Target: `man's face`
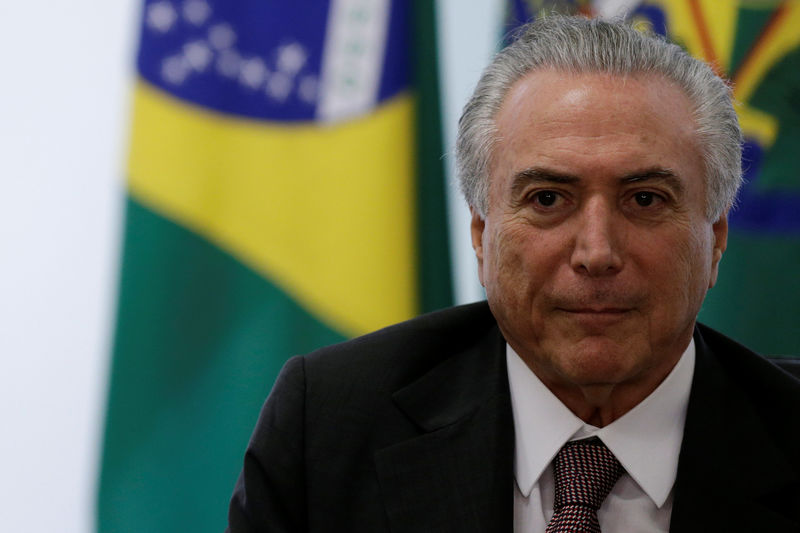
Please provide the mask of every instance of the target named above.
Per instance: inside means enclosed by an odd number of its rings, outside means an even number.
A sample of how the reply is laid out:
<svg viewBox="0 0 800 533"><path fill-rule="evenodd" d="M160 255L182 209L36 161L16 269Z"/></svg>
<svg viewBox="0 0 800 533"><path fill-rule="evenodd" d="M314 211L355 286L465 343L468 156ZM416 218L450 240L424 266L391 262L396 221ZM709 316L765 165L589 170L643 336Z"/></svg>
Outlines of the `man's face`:
<svg viewBox="0 0 800 533"><path fill-rule="evenodd" d="M724 217L715 223L706 219L704 170L688 99L676 86L658 76L614 77L604 74L572 75L544 69L525 76L511 88L496 118L498 140L490 164L489 208L484 220L473 211L472 233L480 274L492 310L508 342L552 391L601 386L645 387L648 394L667 375L689 343L697 313L707 291L716 280L718 262L725 247L728 226Z"/></svg>

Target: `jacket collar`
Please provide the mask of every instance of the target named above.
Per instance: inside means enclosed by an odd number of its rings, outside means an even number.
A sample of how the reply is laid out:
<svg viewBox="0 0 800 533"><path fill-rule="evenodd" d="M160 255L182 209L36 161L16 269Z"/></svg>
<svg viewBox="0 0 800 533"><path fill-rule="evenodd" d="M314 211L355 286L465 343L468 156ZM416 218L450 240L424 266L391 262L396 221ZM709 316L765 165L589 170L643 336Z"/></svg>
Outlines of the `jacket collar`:
<svg viewBox="0 0 800 533"><path fill-rule="evenodd" d="M374 457L391 531L510 531L513 512L513 425L504 352L505 341L495 325L477 344L458 353L393 395L396 406L420 428L421 435L378 451Z"/></svg>
<svg viewBox="0 0 800 533"><path fill-rule="evenodd" d="M699 531L793 531L798 529L798 523L782 514L787 508L781 497L786 488L798 482L794 470L768 430L741 386L737 386L718 357L734 357L733 353L715 354L699 331L695 331L697 357L679 462L670 532Z"/></svg>

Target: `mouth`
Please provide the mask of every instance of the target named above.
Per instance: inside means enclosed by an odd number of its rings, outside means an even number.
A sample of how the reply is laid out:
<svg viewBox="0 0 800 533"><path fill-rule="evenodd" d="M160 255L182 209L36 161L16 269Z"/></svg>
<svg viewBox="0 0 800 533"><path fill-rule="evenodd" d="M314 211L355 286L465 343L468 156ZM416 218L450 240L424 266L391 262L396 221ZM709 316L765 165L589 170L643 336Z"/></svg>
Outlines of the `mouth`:
<svg viewBox="0 0 800 533"><path fill-rule="evenodd" d="M569 307L567 308L558 308L571 322L584 328L603 330L629 318L633 310L632 308L614 307Z"/></svg>
<svg viewBox="0 0 800 533"><path fill-rule="evenodd" d="M582 307L578 308L558 308L563 312L575 314L600 315L611 315L624 314L632 310L630 308L614 307Z"/></svg>

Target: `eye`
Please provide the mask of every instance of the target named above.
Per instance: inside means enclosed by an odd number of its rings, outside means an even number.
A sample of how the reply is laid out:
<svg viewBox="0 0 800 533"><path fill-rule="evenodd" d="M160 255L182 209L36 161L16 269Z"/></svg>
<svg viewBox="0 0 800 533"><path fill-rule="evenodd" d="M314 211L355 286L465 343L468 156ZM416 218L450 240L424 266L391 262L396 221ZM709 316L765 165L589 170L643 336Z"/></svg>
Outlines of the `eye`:
<svg viewBox="0 0 800 533"><path fill-rule="evenodd" d="M634 198L637 204L642 207L649 207L655 202L662 198L658 195L649 191L642 191L635 193Z"/></svg>
<svg viewBox="0 0 800 533"><path fill-rule="evenodd" d="M546 191L540 191L534 194L533 199L540 205L545 207L549 207L555 204L558 199L558 194L554 191L544 190Z"/></svg>

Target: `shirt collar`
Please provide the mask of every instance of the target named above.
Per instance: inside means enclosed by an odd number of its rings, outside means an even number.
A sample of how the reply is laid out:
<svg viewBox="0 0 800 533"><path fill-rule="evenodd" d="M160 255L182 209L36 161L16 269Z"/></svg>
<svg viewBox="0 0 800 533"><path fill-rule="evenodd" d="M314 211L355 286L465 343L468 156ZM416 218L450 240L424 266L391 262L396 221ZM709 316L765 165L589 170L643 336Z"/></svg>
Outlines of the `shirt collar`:
<svg viewBox="0 0 800 533"><path fill-rule="evenodd" d="M673 369L652 393L630 411L607 426L598 428L585 423L571 412L539 379L508 344L506 354L515 430L515 476L519 490L525 497L529 496L536 482L566 441L595 435L600 438L618 459L627 472L659 508L664 504L674 484L688 401L694 369L695 347L693 339Z"/></svg>

